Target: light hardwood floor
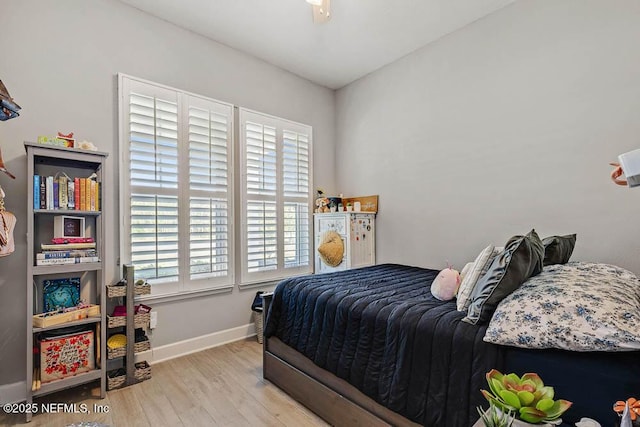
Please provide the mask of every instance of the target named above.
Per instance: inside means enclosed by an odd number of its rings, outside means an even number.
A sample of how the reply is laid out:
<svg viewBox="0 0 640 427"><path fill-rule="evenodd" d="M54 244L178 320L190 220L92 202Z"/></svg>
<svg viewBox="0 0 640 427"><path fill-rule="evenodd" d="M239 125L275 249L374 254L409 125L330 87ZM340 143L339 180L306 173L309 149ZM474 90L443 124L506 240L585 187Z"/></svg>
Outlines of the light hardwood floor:
<svg viewBox="0 0 640 427"><path fill-rule="evenodd" d="M32 427L54 427L89 421L101 423L114 427L145 426L193 427L206 426L327 426L324 422L272 384L262 380L262 347L254 338L236 342L157 364L152 365L152 379L123 389L108 392L105 399L94 398L95 387L79 387L47 396L36 402L85 403L91 411L94 404L108 407L109 413L74 414L70 413L44 414L35 415L30 423L26 424L23 415L6 415L0 409L0 426L25 425Z"/></svg>

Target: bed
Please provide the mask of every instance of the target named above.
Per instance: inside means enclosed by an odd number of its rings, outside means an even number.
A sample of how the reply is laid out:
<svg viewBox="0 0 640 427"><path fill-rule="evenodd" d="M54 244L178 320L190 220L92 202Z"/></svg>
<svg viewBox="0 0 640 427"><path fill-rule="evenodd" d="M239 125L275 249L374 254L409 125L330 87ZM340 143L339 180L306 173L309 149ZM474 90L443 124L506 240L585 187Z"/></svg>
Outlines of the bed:
<svg viewBox="0 0 640 427"><path fill-rule="evenodd" d="M455 300L444 302L432 297L429 286L439 271L394 264L384 264L355 270L286 279L279 284L273 294L265 298L264 378L274 383L333 425L472 426L478 417L475 407L487 405L479 390L486 387L485 374L493 368L506 372L537 372L547 384L555 386L557 396L574 402L573 406L562 418L572 423L583 417L591 417L606 425L613 425L616 419L611 407L614 401L640 394L640 352L571 351L556 349L530 349L484 342L489 326L464 323L465 313L457 310Z"/></svg>

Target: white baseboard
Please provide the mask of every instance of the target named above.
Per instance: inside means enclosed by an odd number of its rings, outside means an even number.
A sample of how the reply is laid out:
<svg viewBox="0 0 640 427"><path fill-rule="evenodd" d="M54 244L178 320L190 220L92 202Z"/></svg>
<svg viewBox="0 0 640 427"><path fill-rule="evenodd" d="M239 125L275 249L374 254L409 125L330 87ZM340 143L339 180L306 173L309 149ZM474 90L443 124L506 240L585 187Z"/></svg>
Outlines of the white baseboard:
<svg viewBox="0 0 640 427"><path fill-rule="evenodd" d="M243 339L256 335L255 326L254 322L242 326L197 337L158 347L151 350L136 354L136 360L145 360L150 364L161 362L207 349ZM26 400L26 382L22 381L16 383L0 385L0 405L10 403L22 402Z"/></svg>
<svg viewBox="0 0 640 427"><path fill-rule="evenodd" d="M7 403L11 403L22 402L26 400L26 381L23 381L4 385L0 385L0 405L3 405Z"/></svg>
<svg viewBox="0 0 640 427"><path fill-rule="evenodd" d="M222 345L256 335L255 326L254 322L242 326L225 330L189 339L153 348L150 350L136 354L136 361L145 360L150 364L157 363Z"/></svg>

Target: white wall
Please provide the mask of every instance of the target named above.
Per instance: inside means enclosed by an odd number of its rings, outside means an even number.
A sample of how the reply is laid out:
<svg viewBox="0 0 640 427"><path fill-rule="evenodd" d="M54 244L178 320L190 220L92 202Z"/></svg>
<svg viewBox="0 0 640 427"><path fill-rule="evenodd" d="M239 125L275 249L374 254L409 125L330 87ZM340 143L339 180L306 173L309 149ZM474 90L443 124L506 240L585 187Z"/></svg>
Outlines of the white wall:
<svg viewBox="0 0 640 427"><path fill-rule="evenodd" d="M310 125L314 128L315 181L330 190L334 189L334 92L244 54L147 15L115 0L64 0L48 1L26 0L3 0L0 9L0 25L4 39L0 53L0 77L23 109L20 118L0 123L0 145L8 168L18 177L14 182L2 174L0 183L7 193L6 205L18 218L15 254L0 260L0 385L24 381L26 369L24 359L25 326L26 246L26 159L23 140L34 141L38 135L55 135L56 131L75 132L76 137L93 141L99 149L110 153L107 164L109 175L105 182L104 206L108 215L107 234L108 261L106 279L110 284L121 276L116 261L118 242L118 194L116 73L121 72ZM250 306L255 290L240 291L236 289L231 293L154 305L159 314L159 323L151 338L155 347L248 324L251 320Z"/></svg>
<svg viewBox="0 0 640 427"><path fill-rule="evenodd" d="M578 237L573 259L614 263L640 273L640 229L638 225L640 191L616 186L609 179L609 163L619 154L640 147L640 2L633 0L521 0L401 59L336 92L337 141L336 150L338 182L345 194L363 195L380 194L380 209L377 226L378 262L397 262L442 269L447 261L460 268L488 244L502 245L511 235L526 233L534 226L542 237L558 233L577 233Z"/></svg>

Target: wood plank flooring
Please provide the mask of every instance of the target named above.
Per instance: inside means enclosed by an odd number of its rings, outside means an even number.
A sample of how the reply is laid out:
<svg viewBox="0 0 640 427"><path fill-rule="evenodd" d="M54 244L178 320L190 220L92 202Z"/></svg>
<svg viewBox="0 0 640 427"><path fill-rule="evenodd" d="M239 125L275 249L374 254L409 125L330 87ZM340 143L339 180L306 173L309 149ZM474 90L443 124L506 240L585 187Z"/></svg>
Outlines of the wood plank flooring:
<svg viewBox="0 0 640 427"><path fill-rule="evenodd" d="M70 424L91 421L114 427L139 427L260 426L286 426L297 427L328 426L325 422L295 401L275 386L262 380L262 346L253 338L236 342L157 364L152 365L152 379L123 389L108 392L106 399L99 399L99 390L89 385L60 392L41 398L37 402L86 404L91 414L60 413L35 415L30 423L25 423L24 415L7 415L0 409L0 426L26 425L32 427L62 427ZM109 408L109 413L93 413L94 404Z"/></svg>

